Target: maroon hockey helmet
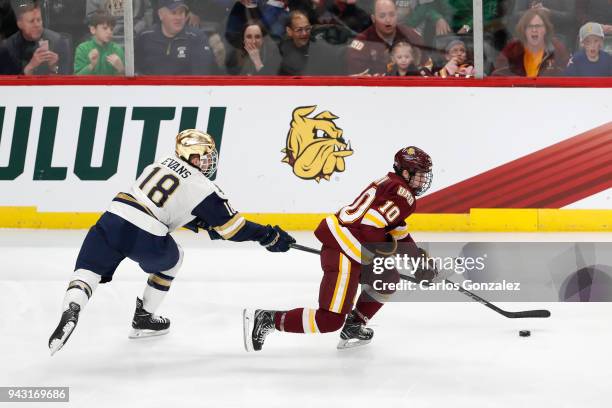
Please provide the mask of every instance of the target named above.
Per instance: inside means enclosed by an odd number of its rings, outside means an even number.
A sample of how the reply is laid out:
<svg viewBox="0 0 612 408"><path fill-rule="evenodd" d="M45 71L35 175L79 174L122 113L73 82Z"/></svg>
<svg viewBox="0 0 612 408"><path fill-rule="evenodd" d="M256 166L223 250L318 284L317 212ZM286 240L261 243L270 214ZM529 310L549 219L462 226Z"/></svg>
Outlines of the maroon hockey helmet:
<svg viewBox="0 0 612 408"><path fill-rule="evenodd" d="M426 152L419 148L414 146L409 146L400 150L395 154L393 167L397 175L403 176L403 170L407 170L410 176L405 179L415 195L419 196L429 189L432 181L432 162L431 158ZM420 175L417 177L417 172Z"/></svg>

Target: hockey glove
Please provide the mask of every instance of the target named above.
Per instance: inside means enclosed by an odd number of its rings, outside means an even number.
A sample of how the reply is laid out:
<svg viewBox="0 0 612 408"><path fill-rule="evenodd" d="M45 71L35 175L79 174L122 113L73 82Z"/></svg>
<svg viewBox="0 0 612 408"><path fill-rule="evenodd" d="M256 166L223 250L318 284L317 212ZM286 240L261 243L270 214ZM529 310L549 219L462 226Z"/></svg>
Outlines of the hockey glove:
<svg viewBox="0 0 612 408"><path fill-rule="evenodd" d="M266 229L266 233L263 238L259 241L262 246L266 247L267 250L271 252L287 252L290 248L290 244L294 243L297 241L277 225L273 227L267 224Z"/></svg>
<svg viewBox="0 0 612 408"><path fill-rule="evenodd" d="M417 261L419 262L419 267L414 271L414 276L418 283L424 282L428 285L431 285L433 281L438 275L438 271L435 265L429 265L428 259L429 257L426 251L422 248L418 248L418 253L419 253Z"/></svg>

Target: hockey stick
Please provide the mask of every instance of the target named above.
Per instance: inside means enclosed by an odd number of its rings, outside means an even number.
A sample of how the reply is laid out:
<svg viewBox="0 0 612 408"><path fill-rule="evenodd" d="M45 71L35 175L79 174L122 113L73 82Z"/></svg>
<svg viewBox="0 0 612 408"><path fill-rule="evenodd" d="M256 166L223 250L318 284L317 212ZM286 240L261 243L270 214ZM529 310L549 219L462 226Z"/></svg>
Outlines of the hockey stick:
<svg viewBox="0 0 612 408"><path fill-rule="evenodd" d="M452 281L444 278L444 283L452 284L460 292L475 301L480 303L494 311L508 318L547 318L551 316L550 311L542 309L538 310L530 310L513 312L504 310L495 305L472 292L466 289ZM322 251L295 243L290 245L291 248L315 254L320 254ZM405 280L417 283L415 278L404 274L400 274L400 277Z"/></svg>

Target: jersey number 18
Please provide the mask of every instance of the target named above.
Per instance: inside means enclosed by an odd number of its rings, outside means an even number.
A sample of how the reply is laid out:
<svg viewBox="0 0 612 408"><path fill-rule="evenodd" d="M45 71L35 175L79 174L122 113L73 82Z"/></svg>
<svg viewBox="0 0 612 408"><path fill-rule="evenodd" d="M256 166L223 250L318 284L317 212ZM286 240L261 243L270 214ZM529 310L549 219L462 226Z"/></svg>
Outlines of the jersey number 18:
<svg viewBox="0 0 612 408"><path fill-rule="evenodd" d="M139 187L142 191L146 193L148 198L159 208L163 207L168 199L178 187L180 183L178 178L172 174L165 174L159 178L156 184L151 187L148 193L145 192L145 188L152 179L161 169L160 167L156 167L142 182Z"/></svg>

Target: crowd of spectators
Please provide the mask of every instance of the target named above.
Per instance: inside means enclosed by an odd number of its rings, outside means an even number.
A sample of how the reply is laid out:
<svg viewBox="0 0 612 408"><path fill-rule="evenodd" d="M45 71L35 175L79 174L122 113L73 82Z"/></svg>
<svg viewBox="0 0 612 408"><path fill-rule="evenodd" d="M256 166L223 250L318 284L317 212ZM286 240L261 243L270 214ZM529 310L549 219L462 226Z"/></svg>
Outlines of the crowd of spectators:
<svg viewBox="0 0 612 408"><path fill-rule="evenodd" d="M473 57L473 1L469 0L133 0L134 67L137 75L273 75L296 76L432 76L446 78L475 76ZM523 76L612 76L612 0L482 0L484 33L484 75ZM0 0L0 74L29 75L124 75L126 63L125 54L124 0Z"/></svg>

